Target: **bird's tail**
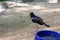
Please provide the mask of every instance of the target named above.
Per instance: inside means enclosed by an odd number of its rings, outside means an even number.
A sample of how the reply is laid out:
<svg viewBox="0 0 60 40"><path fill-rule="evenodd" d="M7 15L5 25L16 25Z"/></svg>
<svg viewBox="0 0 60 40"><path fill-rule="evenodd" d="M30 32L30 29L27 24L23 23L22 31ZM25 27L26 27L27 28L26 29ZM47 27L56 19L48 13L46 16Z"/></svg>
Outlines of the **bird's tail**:
<svg viewBox="0 0 60 40"><path fill-rule="evenodd" d="M43 24L47 27L51 27L45 23Z"/></svg>

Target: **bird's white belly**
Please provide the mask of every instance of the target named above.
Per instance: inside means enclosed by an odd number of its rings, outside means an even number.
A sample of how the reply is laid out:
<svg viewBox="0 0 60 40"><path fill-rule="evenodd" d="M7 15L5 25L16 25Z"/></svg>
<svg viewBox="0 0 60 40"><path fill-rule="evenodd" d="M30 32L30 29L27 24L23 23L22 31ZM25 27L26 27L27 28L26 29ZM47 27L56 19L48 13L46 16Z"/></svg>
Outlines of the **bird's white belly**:
<svg viewBox="0 0 60 40"><path fill-rule="evenodd" d="M32 17L31 20L33 19Z"/></svg>

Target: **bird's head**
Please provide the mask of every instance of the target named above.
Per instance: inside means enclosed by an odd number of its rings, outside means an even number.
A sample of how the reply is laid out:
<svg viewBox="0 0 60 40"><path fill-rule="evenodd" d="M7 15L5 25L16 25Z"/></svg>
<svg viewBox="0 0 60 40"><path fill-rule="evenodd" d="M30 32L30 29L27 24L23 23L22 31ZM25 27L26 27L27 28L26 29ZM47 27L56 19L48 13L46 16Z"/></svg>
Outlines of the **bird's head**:
<svg viewBox="0 0 60 40"><path fill-rule="evenodd" d="M35 16L33 12L29 12L31 13L25 17L34 17Z"/></svg>
<svg viewBox="0 0 60 40"><path fill-rule="evenodd" d="M35 16L33 12L30 12L30 17L34 17Z"/></svg>

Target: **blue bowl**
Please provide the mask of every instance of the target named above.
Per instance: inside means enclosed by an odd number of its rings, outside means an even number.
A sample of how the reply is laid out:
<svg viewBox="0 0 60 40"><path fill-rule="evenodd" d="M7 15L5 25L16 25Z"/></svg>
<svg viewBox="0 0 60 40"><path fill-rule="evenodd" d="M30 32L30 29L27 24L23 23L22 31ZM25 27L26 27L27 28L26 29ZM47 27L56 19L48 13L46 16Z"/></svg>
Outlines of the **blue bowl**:
<svg viewBox="0 0 60 40"><path fill-rule="evenodd" d="M43 31L38 31L35 36L34 40L60 40L60 34L54 31L46 30L41 30Z"/></svg>

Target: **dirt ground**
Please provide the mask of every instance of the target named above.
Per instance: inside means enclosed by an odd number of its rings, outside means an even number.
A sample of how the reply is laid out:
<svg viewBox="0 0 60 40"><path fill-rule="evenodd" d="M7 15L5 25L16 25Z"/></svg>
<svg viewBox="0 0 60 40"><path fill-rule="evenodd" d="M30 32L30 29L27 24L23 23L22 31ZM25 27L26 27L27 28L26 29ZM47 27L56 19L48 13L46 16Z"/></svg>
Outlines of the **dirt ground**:
<svg viewBox="0 0 60 40"><path fill-rule="evenodd" d="M35 34L37 31L44 30L51 30L59 32L60 30L60 8L59 4L52 4L44 3L46 4L40 3L41 4L36 3L38 4L27 7L22 7L16 8L16 7L11 9L7 9L4 13L3 11L3 14L0 15L0 40L34 40ZM50 28L48 28L43 25L42 26L31 22L30 18L28 17L30 16L28 16L31 11L33 11L35 14L36 15L40 16L46 23L50 25Z"/></svg>

